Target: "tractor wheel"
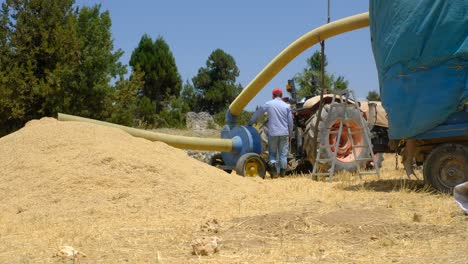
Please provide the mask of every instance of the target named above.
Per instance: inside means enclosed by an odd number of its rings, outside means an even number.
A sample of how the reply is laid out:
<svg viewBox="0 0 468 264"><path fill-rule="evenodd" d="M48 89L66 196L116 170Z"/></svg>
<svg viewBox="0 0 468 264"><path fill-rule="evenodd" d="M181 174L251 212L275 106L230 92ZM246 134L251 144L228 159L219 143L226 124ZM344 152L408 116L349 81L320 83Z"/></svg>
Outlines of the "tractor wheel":
<svg viewBox="0 0 468 264"><path fill-rule="evenodd" d="M443 144L433 149L424 162L423 170L424 180L436 189L444 193L451 193L454 187L459 184L468 181L468 148L462 145L456 144Z"/></svg>
<svg viewBox="0 0 468 264"><path fill-rule="evenodd" d="M266 173L267 169L266 168L266 164L263 158L259 155L255 153L248 153L243 155L242 155L239 159L236 164L236 173L241 176L255 177L258 176L262 178L265 178Z"/></svg>
<svg viewBox="0 0 468 264"><path fill-rule="evenodd" d="M222 169L221 167L221 166L225 165L225 164L222 158L221 153L215 153L209 157L209 159L208 163L213 166L218 168ZM232 171L233 170L227 169L223 169L224 171L230 174Z"/></svg>
<svg viewBox="0 0 468 264"><path fill-rule="evenodd" d="M363 132L354 134L353 132L357 132L361 129L368 129L367 124L362 128L360 124L361 113L358 109L349 107L346 109L349 123L343 123L343 127L337 154L335 165L335 171L345 170L348 171L356 171L357 169L355 161L355 157L352 149L351 137L355 145L360 146L367 145ZM319 161L320 169L327 170L331 167L334 149L337 141L338 134L329 132L339 130L340 119L344 117L345 109L343 105L337 103L325 105L322 110L320 122L318 128L317 149L320 145L326 148L320 148L320 159L331 159L328 161ZM313 165L315 160L316 151L312 149L312 143L314 139L314 129L318 116L318 112L309 118L306 124L306 128L304 134L304 149L308 159ZM370 156L368 147L355 147L355 151L358 159L363 159ZM365 166L366 161L358 161L357 165L361 167ZM353 134L348 133L348 126Z"/></svg>

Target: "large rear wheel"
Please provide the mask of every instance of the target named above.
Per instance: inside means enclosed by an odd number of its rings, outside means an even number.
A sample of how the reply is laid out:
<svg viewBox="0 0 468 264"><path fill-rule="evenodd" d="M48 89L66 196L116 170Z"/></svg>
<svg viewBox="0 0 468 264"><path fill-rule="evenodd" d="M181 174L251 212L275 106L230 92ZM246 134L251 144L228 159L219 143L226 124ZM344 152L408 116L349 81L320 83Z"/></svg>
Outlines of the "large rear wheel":
<svg viewBox="0 0 468 264"><path fill-rule="evenodd" d="M337 150L337 154L335 164L335 171L345 170L348 171L356 171L358 166L363 167L366 161L359 161L355 162L356 159L363 159L369 156L369 148L363 146L367 145L364 138L363 129L368 129L367 126L361 127L361 113L358 109L351 107L347 107L347 122L344 122L339 144ZM330 159L327 161L320 161L319 165L321 169L326 170L331 167L333 155L335 151L335 144L338 139L338 134L336 133L339 129L340 119L344 117L345 111L344 105L335 103L324 106L321 115L321 120L318 128L317 149L320 145L326 147L320 148L320 159ZM304 148L308 159L313 165L315 161L316 151L312 148L312 143L314 139L314 128L318 118L318 113L316 113L307 121L304 136ZM352 141L355 146L356 158L353 152L352 145ZM349 127L351 134L347 131Z"/></svg>
<svg viewBox="0 0 468 264"><path fill-rule="evenodd" d="M433 149L424 162L423 173L425 181L438 190L445 193L451 193L456 185L468 181L468 147L458 144L443 144Z"/></svg>

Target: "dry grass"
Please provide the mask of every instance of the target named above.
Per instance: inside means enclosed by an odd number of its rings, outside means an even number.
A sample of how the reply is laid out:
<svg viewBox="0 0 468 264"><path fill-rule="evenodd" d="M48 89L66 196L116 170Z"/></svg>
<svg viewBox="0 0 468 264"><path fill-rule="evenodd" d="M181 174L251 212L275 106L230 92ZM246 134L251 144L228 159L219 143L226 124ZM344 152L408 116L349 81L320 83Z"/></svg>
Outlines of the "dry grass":
<svg viewBox="0 0 468 264"><path fill-rule="evenodd" d="M41 120L16 133L0 139L0 211L0 263L63 263L53 256L59 246L70 245L86 254L81 263L327 263L466 263L468 259L468 222L450 196L433 193L418 180L405 180L404 170L395 170L394 157L387 155L381 177L367 176L362 180L349 173L340 173L331 184L325 181L312 181L307 174L282 179L264 180L230 175L188 157L183 152L161 144L133 138L117 130L76 123L62 123L51 120ZM222 239L221 250L213 256L201 257L191 255L190 243L195 237L216 235ZM204 223L215 218L221 224L217 233L200 228Z"/></svg>

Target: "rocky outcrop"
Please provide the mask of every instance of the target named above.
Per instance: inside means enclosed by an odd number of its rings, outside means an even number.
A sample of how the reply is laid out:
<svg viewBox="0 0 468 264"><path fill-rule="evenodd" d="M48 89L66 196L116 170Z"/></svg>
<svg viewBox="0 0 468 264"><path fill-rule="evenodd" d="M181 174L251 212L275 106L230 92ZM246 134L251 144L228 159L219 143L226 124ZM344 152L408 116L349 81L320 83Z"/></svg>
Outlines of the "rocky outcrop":
<svg viewBox="0 0 468 264"><path fill-rule="evenodd" d="M186 125L188 129L196 130L215 129L219 129L219 126L215 123L213 118L209 113L205 112L196 113L194 112L188 112L186 115Z"/></svg>

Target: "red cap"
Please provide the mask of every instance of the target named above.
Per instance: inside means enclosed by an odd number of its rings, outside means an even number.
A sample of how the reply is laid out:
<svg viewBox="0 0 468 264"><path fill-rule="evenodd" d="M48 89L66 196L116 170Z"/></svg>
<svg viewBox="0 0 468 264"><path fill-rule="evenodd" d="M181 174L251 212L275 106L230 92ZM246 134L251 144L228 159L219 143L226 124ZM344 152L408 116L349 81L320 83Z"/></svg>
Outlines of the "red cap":
<svg viewBox="0 0 468 264"><path fill-rule="evenodd" d="M274 90L273 88L272 95L274 96L278 96L282 97L283 92L282 91L280 88L275 88Z"/></svg>

